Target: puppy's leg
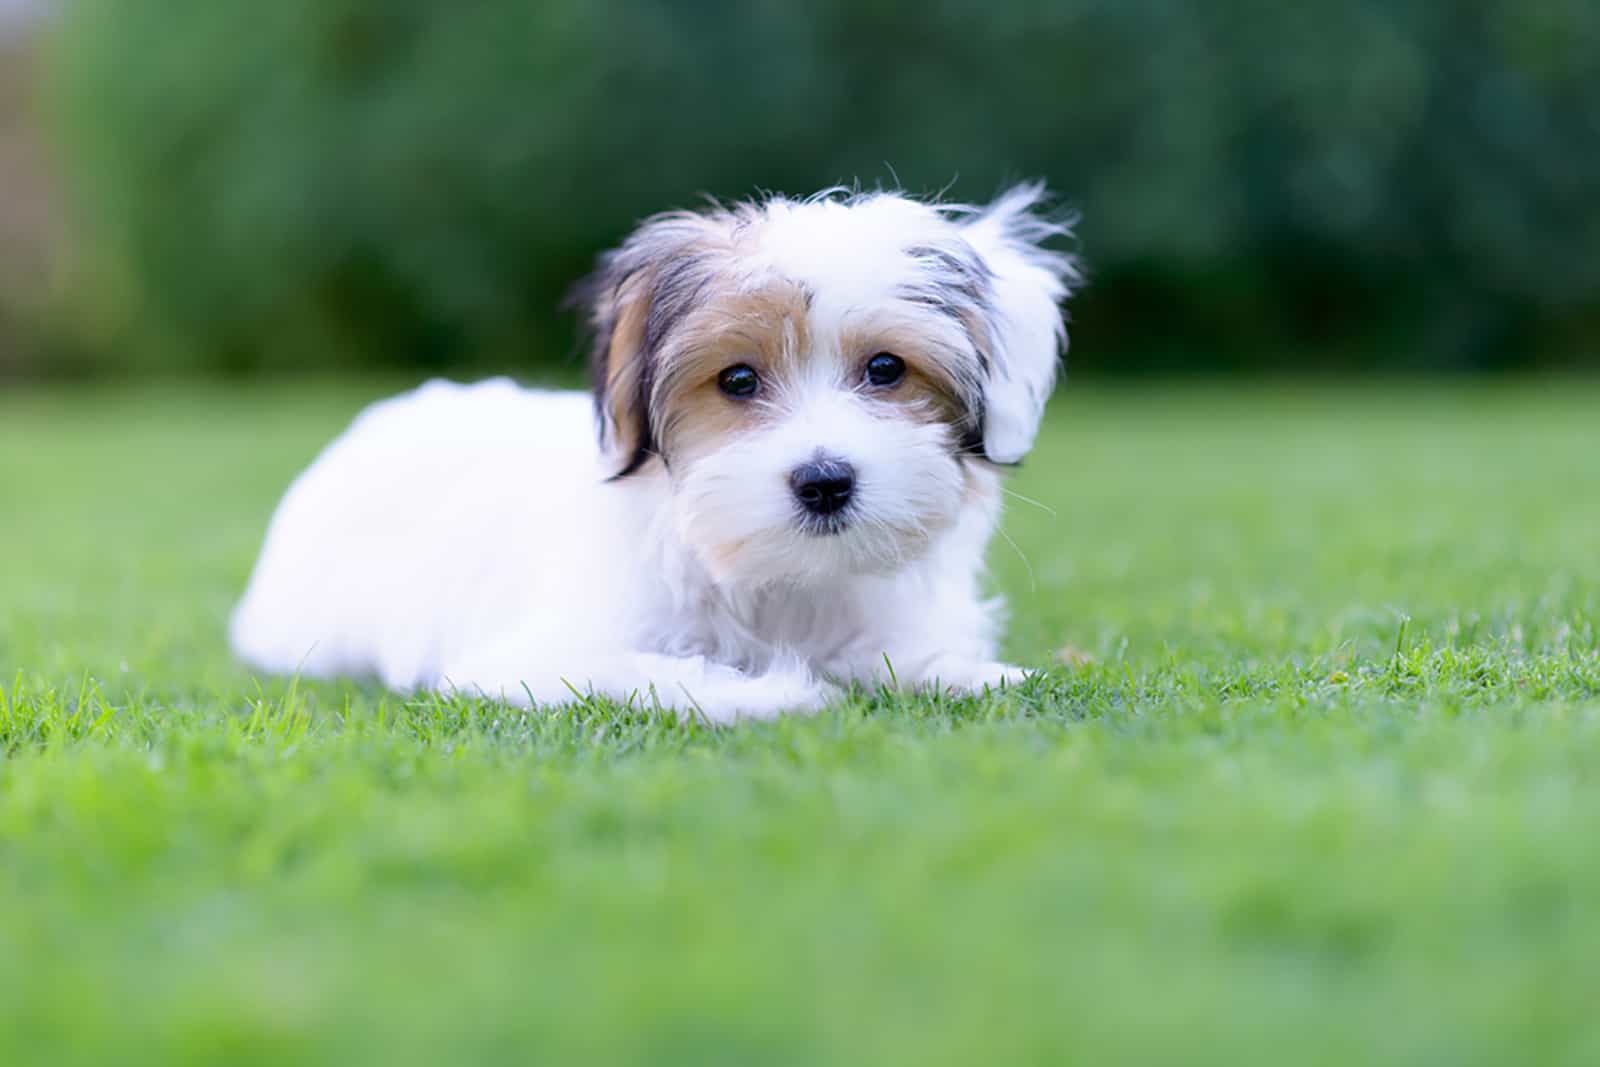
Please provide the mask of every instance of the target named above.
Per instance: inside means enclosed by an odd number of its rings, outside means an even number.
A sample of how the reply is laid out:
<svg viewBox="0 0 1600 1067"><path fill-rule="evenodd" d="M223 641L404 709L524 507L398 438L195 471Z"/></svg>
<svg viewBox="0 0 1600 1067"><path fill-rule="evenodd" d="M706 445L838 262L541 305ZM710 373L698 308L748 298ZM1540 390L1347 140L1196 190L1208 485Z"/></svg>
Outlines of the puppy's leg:
<svg viewBox="0 0 1600 1067"><path fill-rule="evenodd" d="M839 693L835 687L818 680L798 664L781 666L760 674L748 674L704 659L637 652L562 656L557 664L530 663L527 650L534 645L519 643L516 647L464 658L443 670L438 689L481 695L524 706L564 704L593 695L624 703L636 701L646 707L658 704L686 718L701 717L718 724L744 719L769 719L786 712L815 712Z"/></svg>

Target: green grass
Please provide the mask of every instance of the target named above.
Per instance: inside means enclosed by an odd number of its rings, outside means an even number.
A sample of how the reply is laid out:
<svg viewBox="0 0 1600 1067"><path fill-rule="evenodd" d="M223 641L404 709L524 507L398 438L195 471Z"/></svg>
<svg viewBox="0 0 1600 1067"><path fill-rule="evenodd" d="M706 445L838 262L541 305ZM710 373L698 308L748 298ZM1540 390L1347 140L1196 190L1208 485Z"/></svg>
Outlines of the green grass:
<svg viewBox="0 0 1600 1067"><path fill-rule="evenodd" d="M1015 611L1006 653L1050 674L993 700L855 699L818 717L714 730L603 706L531 713L480 703L395 698L370 687L253 680L229 661L221 631L278 492L372 390L352 387L33 394L0 397L0 1064L31 1063L861 1062L1600 1063L1600 385L1068 388L1014 488L1050 511L1014 500L992 562ZM1055 658L1063 647L1094 656L1069 668Z"/></svg>

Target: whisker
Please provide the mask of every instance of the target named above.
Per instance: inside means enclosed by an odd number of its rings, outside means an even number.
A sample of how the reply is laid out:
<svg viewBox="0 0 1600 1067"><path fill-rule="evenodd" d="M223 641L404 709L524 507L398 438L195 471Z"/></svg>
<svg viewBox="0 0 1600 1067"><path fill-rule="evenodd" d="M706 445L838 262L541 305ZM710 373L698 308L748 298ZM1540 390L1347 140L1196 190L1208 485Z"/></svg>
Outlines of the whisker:
<svg viewBox="0 0 1600 1067"><path fill-rule="evenodd" d="M996 531L1011 547L1018 557L1027 572L1030 583L1030 594L1037 594L1037 583L1032 565L1013 538L1004 530L1003 526L996 524Z"/></svg>
<svg viewBox="0 0 1600 1067"><path fill-rule="evenodd" d="M1058 513L1048 505L1003 486L1000 486L1002 492L1009 496L1036 507L1048 514L1053 518L1059 518Z"/></svg>

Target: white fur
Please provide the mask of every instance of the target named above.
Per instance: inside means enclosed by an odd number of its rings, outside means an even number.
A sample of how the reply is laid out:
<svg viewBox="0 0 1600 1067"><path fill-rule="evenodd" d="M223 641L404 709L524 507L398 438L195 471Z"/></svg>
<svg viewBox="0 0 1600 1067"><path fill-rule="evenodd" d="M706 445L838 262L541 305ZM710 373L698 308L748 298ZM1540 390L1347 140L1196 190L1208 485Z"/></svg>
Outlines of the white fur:
<svg viewBox="0 0 1600 1067"><path fill-rule="evenodd" d="M1017 463L1031 448L1059 367L1057 352L1065 353L1067 336L1059 305L1078 275L1072 260L1040 248L1041 241L1064 232L1064 228L1033 215L1031 209L1043 191L1037 186L1024 186L1014 189L964 227L963 235L995 272L997 374L987 390L988 414L985 441L987 456L996 463Z"/></svg>
<svg viewBox="0 0 1600 1067"><path fill-rule="evenodd" d="M375 675L393 689L463 690L521 703L558 704L591 693L702 714L714 722L818 708L850 682L977 689L1017 680L1021 671L995 661L999 603L981 595L982 559L999 514L999 473L984 461L954 454L946 427L890 415L851 382L847 356L830 341L862 315L911 315L941 346L956 346L949 317L904 301L907 247L968 242L993 272L996 358L985 386L987 449L994 460L1014 461L1030 446L1055 370L1061 334L1058 305L1071 263L1035 248L1048 226L1029 215L1037 189L1005 197L987 212L921 204L899 196L770 202L760 207L758 242L739 265L753 279L778 276L804 283L814 294L803 374L762 400L773 412L761 428L682 461L653 462L615 481L616 458L596 442L589 394L524 390L503 378L468 386L436 382L371 407L297 479L279 506L230 634L238 655L263 670L319 676ZM787 472L822 450L849 460L858 472L850 522L837 534L821 537L798 524Z"/></svg>

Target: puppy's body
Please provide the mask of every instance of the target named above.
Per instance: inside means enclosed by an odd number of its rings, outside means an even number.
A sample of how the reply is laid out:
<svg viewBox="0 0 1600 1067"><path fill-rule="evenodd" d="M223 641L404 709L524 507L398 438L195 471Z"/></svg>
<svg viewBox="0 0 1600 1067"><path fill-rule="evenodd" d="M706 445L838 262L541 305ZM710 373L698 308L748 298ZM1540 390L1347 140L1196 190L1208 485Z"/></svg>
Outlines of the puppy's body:
<svg viewBox="0 0 1600 1067"><path fill-rule="evenodd" d="M601 452L592 444L592 401L586 394L527 391L501 380L466 387L437 383L371 408L291 487L275 518L249 591L234 620L235 646L244 659L273 672L377 677L393 689L462 688L518 701L560 703L590 689L622 699L636 694L672 707L696 704L713 718L816 706L829 696L825 678L884 681L885 655L903 680L931 676L955 685L1000 684L1005 670L994 663L992 611L977 596L978 569L994 508L972 509L967 526L950 531L937 550L899 571L864 579L727 589L660 526L668 520L666 475L659 469L628 483L607 481Z"/></svg>
<svg viewBox="0 0 1600 1067"><path fill-rule="evenodd" d="M994 660L998 605L980 595L982 559L1000 510L995 461L1016 459L1030 444L1054 368L1067 261L1036 249L1031 190L978 215L892 197L777 201L736 213L662 217L604 264L595 300L597 394L527 391L501 379L467 387L437 382L368 409L294 484L279 507L232 632L240 656L267 671L376 676L395 689L457 689L522 702L559 703L588 692L699 711L716 720L819 707L844 682L983 687L1021 676Z"/></svg>

